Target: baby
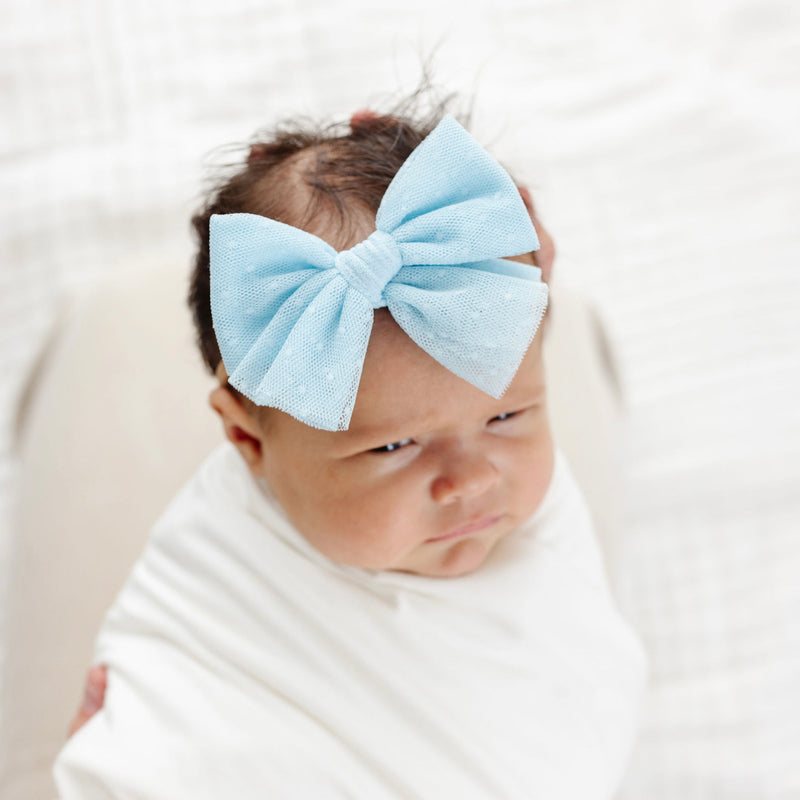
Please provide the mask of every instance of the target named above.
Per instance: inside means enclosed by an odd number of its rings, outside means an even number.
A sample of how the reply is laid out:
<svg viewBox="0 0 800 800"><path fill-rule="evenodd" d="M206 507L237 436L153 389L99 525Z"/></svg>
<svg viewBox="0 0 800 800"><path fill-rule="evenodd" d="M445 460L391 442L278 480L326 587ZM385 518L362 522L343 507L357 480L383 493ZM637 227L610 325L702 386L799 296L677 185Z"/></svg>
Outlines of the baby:
<svg viewBox="0 0 800 800"><path fill-rule="evenodd" d="M104 707L67 743L55 765L61 800L84 798L448 798L612 798L631 748L646 671L642 649L613 606L588 512L548 424L541 332L547 297L529 197L451 116L426 123L366 113L353 118L348 133L290 130L252 148L245 168L221 187L193 222L201 240L189 295L204 361L220 380L209 401L222 419L228 441L213 452L166 510L100 631L95 659L109 668Z"/></svg>

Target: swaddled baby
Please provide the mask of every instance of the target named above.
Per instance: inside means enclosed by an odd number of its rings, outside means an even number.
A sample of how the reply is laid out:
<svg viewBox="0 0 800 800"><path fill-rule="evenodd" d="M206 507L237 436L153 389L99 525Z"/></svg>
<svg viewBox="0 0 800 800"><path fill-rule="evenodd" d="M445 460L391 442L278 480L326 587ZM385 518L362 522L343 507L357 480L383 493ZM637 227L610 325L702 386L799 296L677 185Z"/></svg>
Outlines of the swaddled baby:
<svg viewBox="0 0 800 800"><path fill-rule="evenodd" d="M109 666L105 706L71 739L56 761L55 776L62 800L113 798L345 798L391 799L612 798L633 743L646 666L640 646L613 606L587 509L549 429L541 341L548 292L533 254L540 246L527 207L512 179L451 116L425 126L396 116L361 115L346 133L292 130L252 147L246 167L222 186L194 222L201 241L190 296L204 359L220 381L210 398L228 436L166 509L98 635L96 660Z"/></svg>

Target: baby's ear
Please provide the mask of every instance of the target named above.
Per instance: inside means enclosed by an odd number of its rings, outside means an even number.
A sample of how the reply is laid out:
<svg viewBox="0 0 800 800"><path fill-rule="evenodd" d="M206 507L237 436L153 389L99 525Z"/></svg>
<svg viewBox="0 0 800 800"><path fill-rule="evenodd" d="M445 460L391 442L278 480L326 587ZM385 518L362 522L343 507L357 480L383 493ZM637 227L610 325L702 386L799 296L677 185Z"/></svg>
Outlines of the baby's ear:
<svg viewBox="0 0 800 800"><path fill-rule="evenodd" d="M263 449L262 445L263 433L238 393L225 383L213 389L209 396L209 405L220 415L226 437L237 447L253 474L259 476L263 476Z"/></svg>

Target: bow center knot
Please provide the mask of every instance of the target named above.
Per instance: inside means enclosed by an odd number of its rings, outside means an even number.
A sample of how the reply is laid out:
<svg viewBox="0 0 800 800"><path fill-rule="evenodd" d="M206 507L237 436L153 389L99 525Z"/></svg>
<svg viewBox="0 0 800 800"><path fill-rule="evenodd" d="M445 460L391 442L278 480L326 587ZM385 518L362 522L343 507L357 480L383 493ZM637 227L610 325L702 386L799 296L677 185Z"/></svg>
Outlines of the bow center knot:
<svg viewBox="0 0 800 800"><path fill-rule="evenodd" d="M386 305L383 293L385 288L402 266L402 257L397 244L391 235L377 229L366 239L349 249L338 253L335 259L335 267L351 287L358 291L368 299L375 309Z"/></svg>

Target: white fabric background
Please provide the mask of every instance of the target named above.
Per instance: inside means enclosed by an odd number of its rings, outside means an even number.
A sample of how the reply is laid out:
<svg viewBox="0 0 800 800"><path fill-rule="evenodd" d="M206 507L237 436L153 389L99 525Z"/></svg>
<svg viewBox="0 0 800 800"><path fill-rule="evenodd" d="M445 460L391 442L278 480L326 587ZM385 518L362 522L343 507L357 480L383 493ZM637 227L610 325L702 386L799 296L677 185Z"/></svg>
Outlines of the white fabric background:
<svg viewBox="0 0 800 800"><path fill-rule="evenodd" d="M254 130L290 113L345 115L416 84L421 57L438 45L435 74L440 84L477 95L474 133L527 181L560 252L555 265L562 278L596 298L618 351L630 410L626 520L617 590L653 661L653 683L637 748L622 798L675 799L800 798L800 277L800 6L787 0L539 0L461 3L410 0L391 10L362 1L137 0L5 0L0 31L0 215L0 351L3 355L0 433L0 513L7 524L13 511L15 465L12 432L14 403L65 291L95 279L134 254L169 248L189 263L188 216L200 195L201 161L213 146L247 139ZM0 567L7 569L6 537L0 539Z"/></svg>

